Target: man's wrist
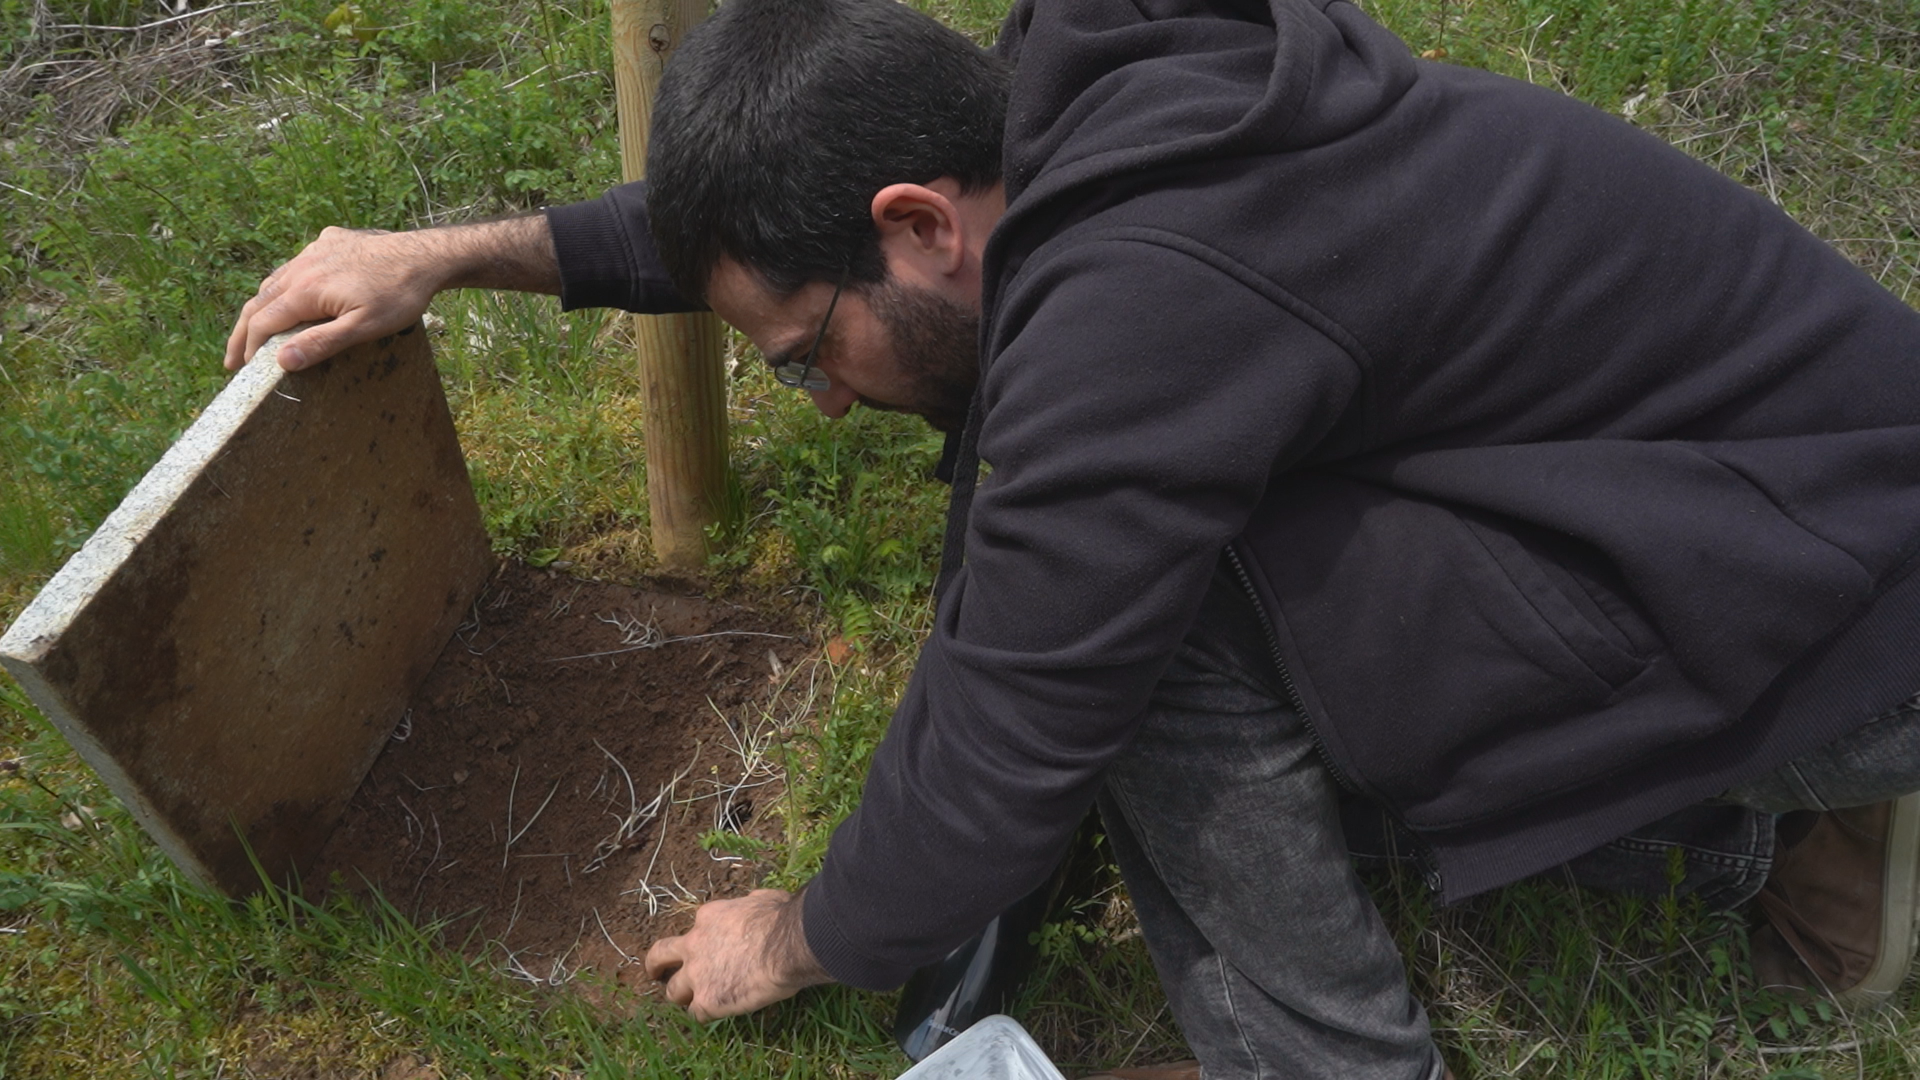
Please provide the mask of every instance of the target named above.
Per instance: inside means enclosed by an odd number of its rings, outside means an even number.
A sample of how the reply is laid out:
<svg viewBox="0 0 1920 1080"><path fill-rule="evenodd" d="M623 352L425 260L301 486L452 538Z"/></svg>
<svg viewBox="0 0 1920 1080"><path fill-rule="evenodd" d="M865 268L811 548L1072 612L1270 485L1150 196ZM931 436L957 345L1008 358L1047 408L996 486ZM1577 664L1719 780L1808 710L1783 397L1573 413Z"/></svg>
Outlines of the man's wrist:
<svg viewBox="0 0 1920 1080"><path fill-rule="evenodd" d="M806 940L804 925L804 887L787 897L776 914L771 943L782 984L796 990L834 981L817 960Z"/></svg>

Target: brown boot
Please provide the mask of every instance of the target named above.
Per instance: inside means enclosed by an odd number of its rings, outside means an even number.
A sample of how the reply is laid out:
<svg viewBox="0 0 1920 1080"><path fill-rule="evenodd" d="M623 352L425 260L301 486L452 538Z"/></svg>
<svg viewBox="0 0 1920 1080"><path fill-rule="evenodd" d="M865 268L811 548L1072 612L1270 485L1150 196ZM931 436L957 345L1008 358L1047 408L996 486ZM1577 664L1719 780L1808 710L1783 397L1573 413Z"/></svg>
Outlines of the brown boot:
<svg viewBox="0 0 1920 1080"><path fill-rule="evenodd" d="M1754 970L1762 986L1823 992L1844 1006L1872 1008L1884 1003L1906 976L1914 954L1916 917L1920 915L1920 793L1897 800L1820 814L1803 837L1776 854L1773 870L1757 898L1767 922L1752 934Z"/></svg>

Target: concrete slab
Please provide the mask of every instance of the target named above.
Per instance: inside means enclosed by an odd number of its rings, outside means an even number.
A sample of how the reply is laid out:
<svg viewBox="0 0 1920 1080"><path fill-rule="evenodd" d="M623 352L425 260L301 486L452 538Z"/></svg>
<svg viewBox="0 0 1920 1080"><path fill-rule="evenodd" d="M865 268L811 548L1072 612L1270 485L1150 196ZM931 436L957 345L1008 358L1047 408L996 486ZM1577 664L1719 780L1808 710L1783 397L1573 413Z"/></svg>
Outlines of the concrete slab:
<svg viewBox="0 0 1920 1080"><path fill-rule="evenodd" d="M299 373L282 373L273 360L278 338L240 372L0 639L0 660L172 859L194 879L236 896L258 887L248 848L275 880L306 868L402 715L409 697L465 615L494 563L424 331L417 327Z"/></svg>

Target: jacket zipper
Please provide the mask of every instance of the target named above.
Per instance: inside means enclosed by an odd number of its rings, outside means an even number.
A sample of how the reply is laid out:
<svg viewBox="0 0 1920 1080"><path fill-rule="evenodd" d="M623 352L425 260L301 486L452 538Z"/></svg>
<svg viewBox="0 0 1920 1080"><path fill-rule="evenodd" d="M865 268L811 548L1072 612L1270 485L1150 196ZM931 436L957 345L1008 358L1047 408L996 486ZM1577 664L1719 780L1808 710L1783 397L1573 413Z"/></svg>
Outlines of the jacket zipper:
<svg viewBox="0 0 1920 1080"><path fill-rule="evenodd" d="M1338 784L1350 791L1364 792L1363 788L1344 772L1325 746L1287 665L1273 622L1235 546L1229 545L1223 550L1242 588L1253 605L1263 631L1283 689L1291 706L1305 727L1319 759ZM1431 850L1418 833L1406 826L1396 813L1381 800L1374 800L1415 844L1415 858L1427 886L1434 892L1440 892L1443 882Z"/></svg>

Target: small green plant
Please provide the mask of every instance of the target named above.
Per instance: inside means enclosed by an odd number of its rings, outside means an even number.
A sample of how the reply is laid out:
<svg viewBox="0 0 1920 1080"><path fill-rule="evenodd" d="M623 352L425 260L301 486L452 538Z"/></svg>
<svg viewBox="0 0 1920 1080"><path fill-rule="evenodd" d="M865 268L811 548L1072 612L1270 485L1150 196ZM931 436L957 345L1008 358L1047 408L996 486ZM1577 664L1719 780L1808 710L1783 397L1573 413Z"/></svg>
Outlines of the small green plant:
<svg viewBox="0 0 1920 1080"><path fill-rule="evenodd" d="M730 830L711 830L701 835L700 846L707 851L757 861L768 858L772 853L771 846L765 842Z"/></svg>

